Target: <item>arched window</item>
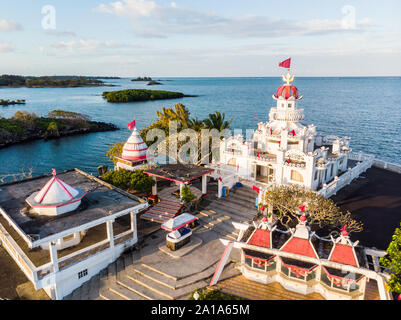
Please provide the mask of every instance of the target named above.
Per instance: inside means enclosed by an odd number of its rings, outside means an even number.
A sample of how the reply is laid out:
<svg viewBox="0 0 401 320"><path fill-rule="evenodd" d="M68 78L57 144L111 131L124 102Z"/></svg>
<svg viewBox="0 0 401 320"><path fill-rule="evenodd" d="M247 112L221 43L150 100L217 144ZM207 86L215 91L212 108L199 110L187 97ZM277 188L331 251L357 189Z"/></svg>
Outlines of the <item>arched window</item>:
<svg viewBox="0 0 401 320"><path fill-rule="evenodd" d="M303 178L302 174L295 170L291 170L291 180L303 183Z"/></svg>

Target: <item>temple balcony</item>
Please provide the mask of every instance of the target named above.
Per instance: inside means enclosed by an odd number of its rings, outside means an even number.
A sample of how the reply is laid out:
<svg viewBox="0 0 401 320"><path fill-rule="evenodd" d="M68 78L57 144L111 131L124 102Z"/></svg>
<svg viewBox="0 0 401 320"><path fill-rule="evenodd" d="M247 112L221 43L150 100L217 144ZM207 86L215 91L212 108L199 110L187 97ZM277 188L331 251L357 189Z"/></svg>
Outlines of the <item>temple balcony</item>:
<svg viewBox="0 0 401 320"><path fill-rule="evenodd" d="M292 121L300 121L304 119L304 109L290 110L279 110L276 108L271 108L269 115L270 120Z"/></svg>

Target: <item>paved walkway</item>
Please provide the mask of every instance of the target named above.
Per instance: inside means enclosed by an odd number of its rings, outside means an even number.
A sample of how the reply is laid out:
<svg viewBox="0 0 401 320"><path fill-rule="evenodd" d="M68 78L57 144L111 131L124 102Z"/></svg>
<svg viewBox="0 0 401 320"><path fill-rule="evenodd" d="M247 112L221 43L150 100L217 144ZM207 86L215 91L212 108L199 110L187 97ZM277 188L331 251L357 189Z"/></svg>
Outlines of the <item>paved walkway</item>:
<svg viewBox="0 0 401 320"><path fill-rule="evenodd" d="M352 241L359 240L361 245L368 247L375 247L379 249L386 250L392 239L395 229L400 226L401 218L401 175L393 172L373 167L359 178L355 180L348 186L339 191L332 199L344 210L349 210L354 218L363 222L364 228L363 232L351 234Z"/></svg>

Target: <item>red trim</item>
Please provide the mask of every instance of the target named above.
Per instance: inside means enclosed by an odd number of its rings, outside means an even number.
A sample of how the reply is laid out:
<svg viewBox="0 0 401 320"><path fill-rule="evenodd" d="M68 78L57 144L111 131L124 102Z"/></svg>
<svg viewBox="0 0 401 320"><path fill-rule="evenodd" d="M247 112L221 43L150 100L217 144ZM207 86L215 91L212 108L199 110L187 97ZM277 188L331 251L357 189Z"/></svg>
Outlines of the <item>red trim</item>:
<svg viewBox="0 0 401 320"><path fill-rule="evenodd" d="M360 281L364 276L364 274L363 276L362 274L360 278L356 280L347 278L340 277L338 276L332 275L328 272L324 266L321 267L324 269L324 270L328 278L334 278L342 280L347 280L345 281L356 283Z"/></svg>
<svg viewBox="0 0 401 320"><path fill-rule="evenodd" d="M128 160L135 160L133 161L138 160L136 161L142 160L146 160L147 158L147 157L145 154L144 156L130 157L122 157L123 159Z"/></svg>
<svg viewBox="0 0 401 320"><path fill-rule="evenodd" d="M310 268L311 269L306 269L301 267L290 265L285 264L282 260L280 256L280 259L282 263L282 265L290 269L295 269L302 270L306 272L310 272L314 270L314 269L318 267L318 265L316 265Z"/></svg>
<svg viewBox="0 0 401 320"><path fill-rule="evenodd" d="M82 197L67 202L59 205L53 206L43 206L33 205L27 200L26 200L31 207L36 208L57 208L70 204L71 204L83 199L82 198L88 193L85 192Z"/></svg>
<svg viewBox="0 0 401 320"><path fill-rule="evenodd" d="M44 187L45 189L46 187L45 191L42 196L38 202L39 203L40 203L44 200L43 199L47 193L48 191L55 179L55 176L52 176L54 177L50 179ZM46 186L47 184L47 188Z"/></svg>
<svg viewBox="0 0 401 320"><path fill-rule="evenodd" d="M268 259L261 258L255 257L248 255L244 254L244 257L247 258L262 260L267 262L271 260L277 256L273 256Z"/></svg>
<svg viewBox="0 0 401 320"><path fill-rule="evenodd" d="M56 181L68 195L72 200L74 197L64 186L57 177L55 179Z"/></svg>
<svg viewBox="0 0 401 320"><path fill-rule="evenodd" d="M311 244L309 240L296 237L292 237L280 250L281 251L293 253L314 258L319 258L316 254L314 249Z"/></svg>
<svg viewBox="0 0 401 320"><path fill-rule="evenodd" d="M128 142L128 140L125 144L135 145L144 144L146 143L144 141L136 143Z"/></svg>
<svg viewBox="0 0 401 320"><path fill-rule="evenodd" d="M215 271L219 270L222 262L227 253L228 249L231 244L231 242L229 242L226 247L220 260L218 265L216 269L217 270ZM215 273L212 278L210 284L214 282L214 279L216 275L216 272Z"/></svg>
<svg viewBox="0 0 401 320"><path fill-rule="evenodd" d="M148 150L148 148L140 149L137 150L133 149L127 149L123 148L123 151L134 152L138 152Z"/></svg>

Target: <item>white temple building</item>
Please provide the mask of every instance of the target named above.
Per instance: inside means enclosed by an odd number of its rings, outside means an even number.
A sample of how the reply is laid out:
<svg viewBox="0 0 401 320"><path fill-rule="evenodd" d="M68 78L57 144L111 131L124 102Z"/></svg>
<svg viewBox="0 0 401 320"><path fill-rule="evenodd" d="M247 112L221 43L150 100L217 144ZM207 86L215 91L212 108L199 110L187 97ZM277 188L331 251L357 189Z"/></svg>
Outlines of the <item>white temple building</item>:
<svg viewBox="0 0 401 320"><path fill-rule="evenodd" d="M325 196L329 197L369 168L373 164L374 156L359 154L352 154L349 144L350 138L346 137L341 138L333 135L325 136L318 134L314 125L308 125L304 123L304 109L299 109L298 104L302 97L296 87L292 83L295 77L288 72L283 78L284 84L279 87L273 98L276 102L276 106L271 108L268 121L258 123L257 129L250 140L246 140L242 135L233 136L222 140L220 144L220 158L218 163L214 163L210 166L219 170L214 173L220 177L221 185L230 187L240 179L248 180L259 186L265 187L271 184L286 185L293 184L303 186L310 190L318 191Z"/></svg>
<svg viewBox="0 0 401 320"><path fill-rule="evenodd" d="M146 168L151 158L148 152L148 147L141 137L135 126L132 133L132 134L124 145L121 156L118 157L116 156L117 161L115 166L115 170L124 169L130 170L132 171Z"/></svg>

